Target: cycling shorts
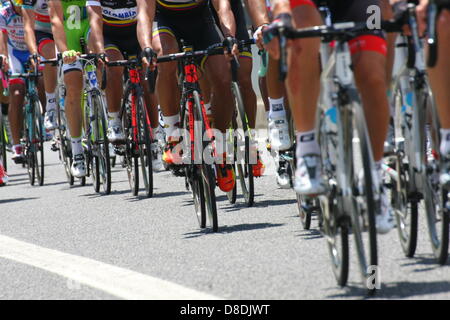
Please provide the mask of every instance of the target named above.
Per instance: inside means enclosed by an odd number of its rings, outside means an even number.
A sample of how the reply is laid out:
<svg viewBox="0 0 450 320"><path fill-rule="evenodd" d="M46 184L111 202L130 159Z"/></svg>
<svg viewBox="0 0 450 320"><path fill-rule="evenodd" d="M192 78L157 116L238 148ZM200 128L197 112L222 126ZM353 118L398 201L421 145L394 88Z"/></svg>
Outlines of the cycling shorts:
<svg viewBox="0 0 450 320"><path fill-rule="evenodd" d="M103 33L105 50L115 50L120 52L123 54L127 54L128 58L137 57L141 51L141 48L137 36L137 25L135 24L130 26L124 27L111 27L105 28Z"/></svg>
<svg viewBox="0 0 450 320"><path fill-rule="evenodd" d="M213 45L223 41L223 37L215 22L213 15L210 9L206 4L203 4L193 9L182 11L172 11L160 8L157 10L154 21L153 30L153 37L157 37L163 34L166 34L171 36L178 40L184 39L185 45L190 45L194 47L194 50L204 50Z"/></svg>
<svg viewBox="0 0 450 320"><path fill-rule="evenodd" d="M367 12L368 7L373 6L380 6L380 0L334 0L330 1L322 0L310 0L291 0L291 7L293 8L302 5L316 6L318 3L322 4L326 3L330 10L333 23L344 22L366 22L370 16ZM383 55L387 55L387 47L384 34L381 30L371 30L360 35L349 41L350 51L353 54L363 51L372 51L377 52Z"/></svg>
<svg viewBox="0 0 450 320"><path fill-rule="evenodd" d="M9 45L8 46L9 68L12 74L13 73L25 73L26 71L26 64L30 55L29 51L26 51L18 50ZM11 79L9 80L9 84L24 84L24 80L19 78L15 79Z"/></svg>
<svg viewBox="0 0 450 320"><path fill-rule="evenodd" d="M88 41L90 32L90 24L88 19L82 19L76 26L68 25L67 20L63 22L65 31L68 50L73 50L78 52L83 53L84 49L81 43L81 39L84 39L84 41L87 45ZM63 64L63 72L66 73L72 71L82 71L82 64L78 59L75 63L69 64Z"/></svg>
<svg viewBox="0 0 450 320"><path fill-rule="evenodd" d="M35 33L36 42L38 47L38 52L42 57L42 48L46 45L50 43L54 44L54 39L52 34L47 32L39 31L36 30Z"/></svg>

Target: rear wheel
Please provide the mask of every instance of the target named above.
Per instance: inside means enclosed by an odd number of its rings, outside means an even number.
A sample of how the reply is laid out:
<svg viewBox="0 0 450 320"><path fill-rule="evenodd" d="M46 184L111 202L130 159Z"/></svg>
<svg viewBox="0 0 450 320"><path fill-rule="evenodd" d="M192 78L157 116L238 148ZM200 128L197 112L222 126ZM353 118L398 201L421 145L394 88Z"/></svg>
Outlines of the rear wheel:
<svg viewBox="0 0 450 320"><path fill-rule="evenodd" d="M95 128L94 133L93 149L96 174L99 174L96 177L99 181L95 183L102 186L103 194L110 194L111 190L111 171L109 151L109 142L107 136L107 127L106 110L105 105L100 93L96 93L91 95L92 101L92 106L94 109L95 118L94 123Z"/></svg>
<svg viewBox="0 0 450 320"><path fill-rule="evenodd" d="M122 121L125 137L125 144L124 165L127 171L128 178L131 191L133 196L137 196L139 191L139 159L134 140L134 130L132 126L131 109L131 93L125 96L129 96L127 97L126 104L122 107L124 111L122 117Z"/></svg>
<svg viewBox="0 0 450 320"><path fill-rule="evenodd" d="M236 82L233 82L232 87L236 101L240 125L243 131L240 133L238 132L234 134L245 134L238 142L237 163L237 171L239 175L239 179L245 202L249 208L254 205L254 187L253 164L253 160L257 160L255 155L255 159L252 159L252 155L250 155L250 148L253 147L253 137L250 136L248 121L245 111L245 108L241 93L239 86ZM243 146L239 146L240 141L244 142Z"/></svg>
<svg viewBox="0 0 450 320"><path fill-rule="evenodd" d="M152 140L150 128L151 127L145 103L142 96L138 100L137 106L138 130L139 151L139 155L141 166L142 175L147 198L153 196L153 176L152 161L153 157L152 148Z"/></svg>
<svg viewBox="0 0 450 320"><path fill-rule="evenodd" d="M375 201L375 198L380 199L379 189L380 189L374 166L371 147L368 135L364 113L362 108L359 104L355 102L353 108L352 125L349 126L347 133L349 134L351 146L350 153L353 157L351 167L354 197L352 215L352 229L355 239L359 265L364 284L367 284L369 288L369 294L375 294L375 287L373 283L369 286L368 281L375 271L378 264L376 223L376 214L379 214L379 202Z"/></svg>
<svg viewBox="0 0 450 320"><path fill-rule="evenodd" d="M1 156L3 166L5 171L7 171L7 161L6 144L7 138L6 140L7 135L6 128L4 125L4 117L5 117L2 113L0 116L0 158ZM1 109L0 111L1 113Z"/></svg>
<svg viewBox="0 0 450 320"><path fill-rule="evenodd" d="M207 216L209 221L209 224L212 228L214 232L218 232L218 222L216 200L215 192L216 180L215 173L211 164L205 164L204 158L201 167L201 176L205 199ZM205 121L208 120L203 118L202 106L200 96L198 92L194 90L193 94L194 100L194 116L195 120L201 122L202 130L202 138L206 130ZM209 142L203 142L203 149L201 150L206 150L210 148Z"/></svg>
<svg viewBox="0 0 450 320"><path fill-rule="evenodd" d="M36 179L40 187L44 184L44 169L45 165L44 160L44 134L45 130L43 126L42 108L40 103L36 96L36 98L34 101L35 114L34 119L35 123L35 138L33 142L34 146L35 154L35 163Z"/></svg>

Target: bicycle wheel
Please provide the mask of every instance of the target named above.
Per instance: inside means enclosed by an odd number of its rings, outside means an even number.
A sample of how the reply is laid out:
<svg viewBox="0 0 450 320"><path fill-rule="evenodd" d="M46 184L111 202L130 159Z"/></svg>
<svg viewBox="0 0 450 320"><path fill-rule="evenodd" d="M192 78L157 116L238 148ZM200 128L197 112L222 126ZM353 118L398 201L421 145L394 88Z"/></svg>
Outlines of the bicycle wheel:
<svg viewBox="0 0 450 320"><path fill-rule="evenodd" d="M439 177L440 171L438 150L440 145L440 124L439 119L431 90L428 88L428 98L427 109L430 120L429 126L430 130L428 138L429 145L428 155L426 158L426 168L424 178L424 185L423 194L428 227L428 231L433 253L439 264L444 265L448 261L449 238L450 213L449 208L449 191L441 186L439 182Z"/></svg>
<svg viewBox="0 0 450 320"><path fill-rule="evenodd" d="M211 164L207 164L203 163L201 166L201 176L205 199L207 216L208 216L209 224L212 228L214 233L218 231L218 222L216 201L215 190L216 182L215 173L213 168ZM202 137L206 130L205 121L207 121L203 116L201 100L199 93L197 91L193 91L194 103L194 114L195 120L201 122L202 130ZM209 148L208 142L203 142L203 150Z"/></svg>
<svg viewBox="0 0 450 320"><path fill-rule="evenodd" d="M33 143L33 146L35 158L35 163L34 161L37 182L41 187L44 183L44 166L45 168L44 159L44 134L45 130L43 124L42 107L37 96L32 101L34 106L35 136Z"/></svg>
<svg viewBox="0 0 450 320"><path fill-rule="evenodd" d="M137 108L138 142L139 140L139 156L141 165L141 169L146 195L149 198L153 196L153 179L152 158L153 160L152 145L153 137L151 137L151 129L150 120L147 111L145 103L142 96L138 96L136 108Z"/></svg>
<svg viewBox="0 0 450 320"><path fill-rule="evenodd" d="M319 201L322 231L327 243L328 251L331 259L332 271L339 286L345 286L348 280L349 266L349 243L348 239L349 227L349 220L344 212L340 211L342 207L342 198L337 196L336 169L334 165L329 161L333 152L330 148L334 148L334 139L327 130L326 119L324 112L320 111L319 116L319 143L321 151L321 158L323 163L324 175L329 185L332 186L329 190L329 194L319 197Z"/></svg>
<svg viewBox="0 0 450 320"><path fill-rule="evenodd" d="M1 157L4 170L7 171L7 160L6 139L7 135L6 128L4 125L4 116L2 113L0 116L0 157ZM0 111L1 113L1 109Z"/></svg>
<svg viewBox="0 0 450 320"><path fill-rule="evenodd" d="M137 196L139 191L139 159L138 155L136 151L136 146L134 142L134 133L132 125L131 110L131 97L129 92L125 97L128 97L125 103L122 107L124 111L122 117L122 121L125 137L125 150L123 162L126 169L130 187L133 196Z"/></svg>
<svg viewBox="0 0 450 320"><path fill-rule="evenodd" d="M57 140L59 143L59 156L64 168L65 173L69 184L71 187L74 183L74 178L71 173L72 155L71 149L71 145L69 139L67 129L67 125L65 116L65 112L58 106L57 114L58 116L58 128L56 132L58 136L57 135Z"/></svg>
<svg viewBox="0 0 450 320"><path fill-rule="evenodd" d="M353 159L350 170L353 184L353 188L352 224L351 224L356 244L356 248L361 275L369 290L369 294L375 293L375 287L374 283L368 283L369 280L377 280L376 278L372 278L378 265L377 242L376 222L375 217L378 212L379 204L375 199L380 199L379 191L380 187L373 161L372 150L368 134L364 112L356 97L354 97L352 110L353 114L348 114L351 118L351 125L348 126L347 133L349 138L347 154L351 154Z"/></svg>
<svg viewBox="0 0 450 320"><path fill-rule="evenodd" d="M33 112L28 110L29 106L26 106L26 110L24 120L24 125L23 125L25 137L24 138L24 142L25 146L24 150L24 155L25 159L22 165L26 167L29 179L30 185L34 187L36 174L35 171L35 156L33 148L32 140L34 139L35 135L35 121L33 121Z"/></svg>
<svg viewBox="0 0 450 320"><path fill-rule="evenodd" d="M242 97L239 86L236 82L232 82L232 91L235 97L239 116L240 124L245 136L243 140L244 142L244 146L243 158L242 155L241 148L238 148L238 154L236 166L239 177L241 188L244 198L246 204L249 207L253 206L254 202L254 187L253 164L249 161L257 159L251 159L250 150L250 144L253 143L250 139L248 122Z"/></svg>
<svg viewBox="0 0 450 320"><path fill-rule="evenodd" d="M233 167L235 171L236 169L237 147L238 143L237 137L234 133L236 132L237 124L235 116L233 116L232 122L232 126L230 130L229 139L233 139L231 143L233 148L233 162L234 160ZM237 195L237 184L235 184L233 189L230 191L226 193L230 204L234 204L236 203Z"/></svg>
<svg viewBox="0 0 450 320"><path fill-rule="evenodd" d="M103 193L107 195L111 193L111 171L109 151L109 142L107 136L107 127L106 106L100 92L91 94L91 101L94 112L94 135L93 148L94 160L96 166L95 170L98 175L96 178L100 180L97 184L101 184Z"/></svg>
<svg viewBox="0 0 450 320"><path fill-rule="evenodd" d="M403 251L407 257L413 257L417 246L418 224L418 195L410 192L413 188L411 178L411 170L405 148L405 142L408 141L406 135L404 121L406 121L405 116L401 110L403 103L403 95L399 86L394 95L395 109L396 113L395 116L396 146L397 152L390 166L397 174L397 180L391 178L391 183L392 187L391 194L391 203L395 213L400 241Z"/></svg>

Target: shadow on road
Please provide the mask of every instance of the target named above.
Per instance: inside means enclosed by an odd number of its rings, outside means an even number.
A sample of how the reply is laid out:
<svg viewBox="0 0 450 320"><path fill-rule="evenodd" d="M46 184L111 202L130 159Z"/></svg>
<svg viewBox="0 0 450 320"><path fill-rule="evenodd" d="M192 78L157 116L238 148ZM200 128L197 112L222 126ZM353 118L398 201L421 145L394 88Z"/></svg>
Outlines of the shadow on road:
<svg viewBox="0 0 450 320"><path fill-rule="evenodd" d="M395 282L382 284L381 289L376 291L375 295L372 297L367 296L367 289L364 289L362 286L352 282L348 287L343 288L343 293L326 296L328 298L351 298L370 299L374 298L385 299L397 299L415 297L419 297L422 295L426 295L444 293L448 293L450 290L450 281L436 281L432 282Z"/></svg>
<svg viewBox="0 0 450 320"><path fill-rule="evenodd" d="M269 228L280 227L284 225L284 224L261 223L256 223L254 224L243 224L228 226L220 226L218 234L227 234L236 232L249 231ZM214 234L211 229L207 228L207 229L195 231L196 232L191 232L184 234L186 240L187 239L196 238L201 236L210 234Z"/></svg>
<svg viewBox="0 0 450 320"><path fill-rule="evenodd" d="M20 198L4 199L0 199L0 204L10 203L15 202L25 201L39 199L38 197L31 197L27 198Z"/></svg>
<svg viewBox="0 0 450 320"><path fill-rule="evenodd" d="M440 268L446 268L450 269L450 265L442 266L438 265L436 261L436 258L432 255L431 254L427 255L421 254L423 255L418 255L412 258L405 258L407 262L401 264L402 267L414 266L419 267L414 270L414 272L423 272L433 270Z"/></svg>
<svg viewBox="0 0 450 320"><path fill-rule="evenodd" d="M298 237L300 237L305 240L310 240L319 239L323 238L323 237L322 233L318 230L314 229L309 229L311 230L301 230L299 234L295 235Z"/></svg>

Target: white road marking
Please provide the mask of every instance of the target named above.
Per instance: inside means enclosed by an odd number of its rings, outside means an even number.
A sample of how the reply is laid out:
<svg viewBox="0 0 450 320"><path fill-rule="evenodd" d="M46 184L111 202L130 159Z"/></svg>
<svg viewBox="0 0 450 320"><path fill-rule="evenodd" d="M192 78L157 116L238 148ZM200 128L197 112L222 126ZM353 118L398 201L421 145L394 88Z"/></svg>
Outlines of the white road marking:
<svg viewBox="0 0 450 320"><path fill-rule="evenodd" d="M90 259L42 247L5 236L0 235L0 258L4 258L35 267L66 277L71 280L105 292L119 298L137 300L145 299L152 300L181 300L185 299L190 300L215 300L220 298L204 293L167 281L129 270Z"/></svg>

